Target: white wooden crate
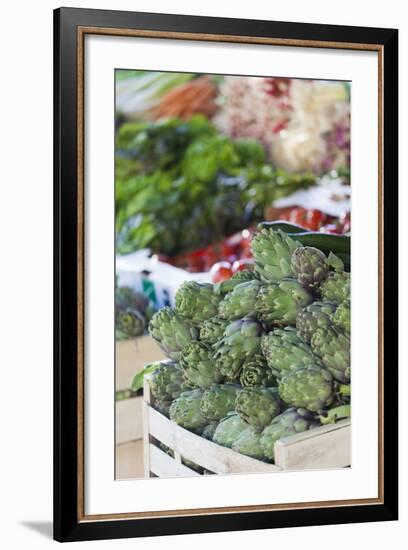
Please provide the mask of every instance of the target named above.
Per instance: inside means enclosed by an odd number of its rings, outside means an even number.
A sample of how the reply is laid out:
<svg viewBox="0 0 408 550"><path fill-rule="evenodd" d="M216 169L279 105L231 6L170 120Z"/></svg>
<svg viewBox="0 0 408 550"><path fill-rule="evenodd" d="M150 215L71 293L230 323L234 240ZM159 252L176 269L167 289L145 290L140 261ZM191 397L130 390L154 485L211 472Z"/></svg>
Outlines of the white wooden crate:
<svg viewBox="0 0 408 550"><path fill-rule="evenodd" d="M270 464L245 456L207 440L181 427L154 409L149 384L149 378L145 377L144 387L143 412L144 474L146 478L154 476L161 477L181 477L202 475L182 463L183 459L190 461L205 470L217 474L250 473L267 473L291 470L340 468L350 466L350 448L351 436L349 419L341 421L333 425L324 426L293 436L279 440L275 445L275 464ZM170 456L158 447L158 441L172 450L174 457Z"/></svg>

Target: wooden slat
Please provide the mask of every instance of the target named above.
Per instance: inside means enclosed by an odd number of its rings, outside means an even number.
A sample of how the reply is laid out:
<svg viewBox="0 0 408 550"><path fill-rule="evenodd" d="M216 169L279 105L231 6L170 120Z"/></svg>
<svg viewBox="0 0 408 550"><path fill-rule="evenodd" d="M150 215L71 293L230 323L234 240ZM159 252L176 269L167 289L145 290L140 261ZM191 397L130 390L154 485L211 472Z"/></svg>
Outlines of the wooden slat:
<svg viewBox="0 0 408 550"><path fill-rule="evenodd" d="M143 397L135 397L132 398L116 402L116 444L119 444L136 440L138 439L142 439L143 435L142 406Z"/></svg>
<svg viewBox="0 0 408 550"><path fill-rule="evenodd" d="M187 459L204 468L218 474L239 473L270 472L280 471L279 467L241 455L227 448L218 445L184 429L173 422L152 408L148 408L149 425L150 433L152 436L180 454L183 458Z"/></svg>
<svg viewBox="0 0 408 550"><path fill-rule="evenodd" d="M157 447L152 444L149 445L150 457L150 471L160 477L185 477L198 476L201 475L181 463L176 461L171 457Z"/></svg>
<svg viewBox="0 0 408 550"><path fill-rule="evenodd" d="M145 375L143 381L143 398L149 405L152 403L152 399L149 382L149 376L147 375Z"/></svg>
<svg viewBox="0 0 408 550"><path fill-rule="evenodd" d="M150 438L149 431L150 433L149 418L149 406L147 402L143 398L142 405L143 430L143 454L144 476L146 478L150 478L150 451L149 453Z"/></svg>
<svg viewBox="0 0 408 550"><path fill-rule="evenodd" d="M275 445L275 463L284 470L326 469L335 468L342 468L350 465L351 461L351 433L350 420L346 419L333 425L324 426L293 436L277 441Z"/></svg>

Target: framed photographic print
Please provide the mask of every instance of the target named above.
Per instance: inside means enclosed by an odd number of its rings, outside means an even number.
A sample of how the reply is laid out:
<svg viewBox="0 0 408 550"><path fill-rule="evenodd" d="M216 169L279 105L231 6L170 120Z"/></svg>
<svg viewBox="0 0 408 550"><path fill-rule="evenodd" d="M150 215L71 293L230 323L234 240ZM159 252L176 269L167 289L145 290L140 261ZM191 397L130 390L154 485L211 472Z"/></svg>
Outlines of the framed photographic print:
<svg viewBox="0 0 408 550"><path fill-rule="evenodd" d="M54 14L55 124L55 282L54 537L64 541L392 520L397 519L397 30L63 8Z"/></svg>

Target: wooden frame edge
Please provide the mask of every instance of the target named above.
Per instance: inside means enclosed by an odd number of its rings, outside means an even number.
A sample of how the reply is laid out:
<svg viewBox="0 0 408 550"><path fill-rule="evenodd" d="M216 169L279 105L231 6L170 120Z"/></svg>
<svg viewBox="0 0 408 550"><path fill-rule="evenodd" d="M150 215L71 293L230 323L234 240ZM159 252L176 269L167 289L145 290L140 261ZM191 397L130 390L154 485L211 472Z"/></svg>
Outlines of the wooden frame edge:
<svg viewBox="0 0 408 550"><path fill-rule="evenodd" d="M379 443L379 498L338 501L328 501L257 506L245 506L214 508L208 508L117 514L86 515L84 497L84 410L83 403L84 397L83 356L84 334L84 264L83 260L84 242L84 178L83 174L84 162L83 151L84 141L84 85L83 81L84 39L86 34L164 38L187 40L202 40L218 42L230 42L289 46L377 51L378 55L379 76L378 80L379 116L378 170L379 206L379 283L379 323L383 316L383 241L384 237L383 224L383 185L384 181L383 164L383 44L365 44L254 37L227 35L213 35L197 33L154 31L100 27L77 26L77 75L78 81L77 94L77 121L78 165L77 169L78 185L78 231L77 236L78 258L77 276L78 290L78 434L78 497L77 502L79 523L109 520L142 519L222 514L241 513L281 510L296 510L316 508L331 508L341 506L358 506L384 504L384 483L383 460L384 445L382 431L384 426L383 383L384 370L383 365L383 331L379 329Z"/></svg>

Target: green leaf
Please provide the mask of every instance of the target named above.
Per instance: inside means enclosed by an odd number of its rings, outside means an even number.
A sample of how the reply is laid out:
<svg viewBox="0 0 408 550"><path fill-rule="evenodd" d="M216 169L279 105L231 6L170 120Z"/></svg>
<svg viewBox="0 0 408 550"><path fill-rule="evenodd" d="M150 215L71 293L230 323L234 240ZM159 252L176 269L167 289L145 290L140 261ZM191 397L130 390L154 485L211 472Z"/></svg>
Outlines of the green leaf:
<svg viewBox="0 0 408 550"><path fill-rule="evenodd" d="M132 379L131 389L135 392L143 388L144 381L144 377L152 373L160 366L160 362L150 364L146 366L134 376L133 381Z"/></svg>
<svg viewBox="0 0 408 550"><path fill-rule="evenodd" d="M344 264L342 260L331 251L330 251L329 255L326 261L327 264L331 267L337 271L344 271Z"/></svg>

